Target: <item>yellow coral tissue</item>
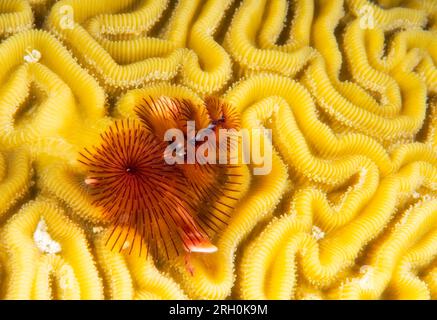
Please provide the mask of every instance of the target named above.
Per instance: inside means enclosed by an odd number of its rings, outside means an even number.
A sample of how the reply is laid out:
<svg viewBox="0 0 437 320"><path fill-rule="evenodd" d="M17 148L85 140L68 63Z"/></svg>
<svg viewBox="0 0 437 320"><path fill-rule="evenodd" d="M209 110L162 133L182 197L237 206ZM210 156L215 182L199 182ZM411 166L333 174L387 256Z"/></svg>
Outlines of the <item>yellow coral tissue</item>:
<svg viewBox="0 0 437 320"><path fill-rule="evenodd" d="M0 0L0 299L135 299L194 300L411 299L437 299L437 0Z"/></svg>

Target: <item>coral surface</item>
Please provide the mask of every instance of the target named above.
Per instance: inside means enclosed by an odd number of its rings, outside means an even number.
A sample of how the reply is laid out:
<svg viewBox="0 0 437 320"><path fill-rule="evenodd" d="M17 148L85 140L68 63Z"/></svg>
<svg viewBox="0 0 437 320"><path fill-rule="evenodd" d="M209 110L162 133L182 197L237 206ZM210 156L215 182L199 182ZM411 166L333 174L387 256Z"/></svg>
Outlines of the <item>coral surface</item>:
<svg viewBox="0 0 437 320"><path fill-rule="evenodd" d="M437 299L437 1L431 0L105 0L0 0L0 299ZM229 214L229 220L209 237L216 253L190 253L190 269L183 255L167 257L158 251L148 255L129 254L129 248L112 249L105 243L110 230L87 185L87 172L79 158L80 151L99 144L102 133L129 118L156 128L159 119L145 111L139 118L135 108L149 99L184 99L200 106L214 95L237 112L242 129L271 129L271 137L259 134L259 143L272 145L272 171L261 176L253 173L259 164L251 163L233 168L226 183L219 183L213 197L202 198L203 208ZM226 184L239 185L230 191Z"/></svg>

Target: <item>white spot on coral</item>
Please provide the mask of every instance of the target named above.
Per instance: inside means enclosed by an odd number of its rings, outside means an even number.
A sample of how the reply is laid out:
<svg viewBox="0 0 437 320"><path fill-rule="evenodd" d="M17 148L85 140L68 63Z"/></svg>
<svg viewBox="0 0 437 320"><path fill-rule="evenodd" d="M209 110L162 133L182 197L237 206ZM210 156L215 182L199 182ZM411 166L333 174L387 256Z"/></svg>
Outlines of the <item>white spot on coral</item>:
<svg viewBox="0 0 437 320"><path fill-rule="evenodd" d="M93 233L96 234L97 234L103 231L105 229L102 227L93 227L92 230Z"/></svg>
<svg viewBox="0 0 437 320"><path fill-rule="evenodd" d="M24 60L29 63L34 63L38 62L41 58L42 56L39 50L34 49L32 50L26 50L26 54L27 53L24 57Z"/></svg>
<svg viewBox="0 0 437 320"><path fill-rule="evenodd" d="M412 196L414 199L419 199L421 195L417 191L413 191Z"/></svg>
<svg viewBox="0 0 437 320"><path fill-rule="evenodd" d="M71 266L67 265L63 265L61 268L60 272L59 281L59 287L64 291L65 291L72 287L71 280L71 275L75 273L74 272Z"/></svg>
<svg viewBox="0 0 437 320"><path fill-rule="evenodd" d="M362 168L360 171L359 178L357 183L355 187L358 188L362 187L365 181L366 177L366 176L368 172L367 168Z"/></svg>
<svg viewBox="0 0 437 320"><path fill-rule="evenodd" d="M61 251L61 247L59 243L52 239L50 235L47 230L47 226L45 221L42 217L37 226L33 236L35 244L42 253L53 254L59 253Z"/></svg>
<svg viewBox="0 0 437 320"><path fill-rule="evenodd" d="M372 279L374 275L374 268L370 266L366 265L363 265L360 269L360 274L362 274L363 275L359 278L358 282L361 288L366 289L371 289L373 286L373 281Z"/></svg>
<svg viewBox="0 0 437 320"><path fill-rule="evenodd" d="M315 226L313 226L312 229L312 237L317 240L320 240L324 238L325 236L325 232L322 231L319 227Z"/></svg>
<svg viewBox="0 0 437 320"><path fill-rule="evenodd" d="M60 25L61 29L74 29L74 10L72 6L68 5L64 5L59 8L60 21Z"/></svg>

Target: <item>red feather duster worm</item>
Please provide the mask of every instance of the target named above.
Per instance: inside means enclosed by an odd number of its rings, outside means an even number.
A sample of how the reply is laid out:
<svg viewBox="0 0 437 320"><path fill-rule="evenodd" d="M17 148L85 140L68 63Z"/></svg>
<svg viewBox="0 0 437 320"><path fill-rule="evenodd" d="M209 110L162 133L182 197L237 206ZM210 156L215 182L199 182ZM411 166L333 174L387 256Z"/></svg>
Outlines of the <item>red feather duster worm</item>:
<svg viewBox="0 0 437 320"><path fill-rule="evenodd" d="M86 167L88 174L85 182L89 185L94 204L103 209L102 220L113 227L106 243L114 250L121 250L128 247L130 253L134 252L140 255L147 252L161 250L167 257L180 254L182 249L188 252L213 252L217 249L209 240L216 232L226 224L237 198L233 196L239 185L231 171L237 166L216 164L166 164L164 157L168 143L163 140L166 129L176 128L186 132L186 121L194 121L198 129L239 128L238 115L228 106L215 99L206 100L204 105L196 105L190 101L163 97L156 100L149 98L135 109L140 120L125 120L117 121L103 134L99 145L80 153L79 161ZM202 142L194 141L196 150L204 143L212 143L212 141Z"/></svg>

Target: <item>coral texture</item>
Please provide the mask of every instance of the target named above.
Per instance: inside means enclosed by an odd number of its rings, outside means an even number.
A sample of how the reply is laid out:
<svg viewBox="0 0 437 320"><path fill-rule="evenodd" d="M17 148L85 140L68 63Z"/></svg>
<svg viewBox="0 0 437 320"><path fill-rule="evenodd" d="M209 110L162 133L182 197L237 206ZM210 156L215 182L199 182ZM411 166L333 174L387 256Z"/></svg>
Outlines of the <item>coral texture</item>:
<svg viewBox="0 0 437 320"><path fill-rule="evenodd" d="M433 0L98 0L0 0L0 299L437 299L437 1ZM109 180L112 190L101 184L99 203L110 207L109 199L127 211L129 204L111 190L121 192L116 179L107 176L115 172L111 162L131 156L122 152L111 160L117 141L122 141L126 152L133 152L145 178L160 176L159 190L170 190L176 170L190 177L174 199L167 195L166 207L196 200L195 212L228 219L207 236L217 250L213 253L191 252L189 269L184 255L165 256L159 248L146 256L133 253L127 245L113 250L106 243L112 229L93 196L86 165L97 171L96 178ZM174 119L167 118L166 111L147 107L162 98L170 104L182 100L201 107L191 115L204 127L211 124L253 130L260 145L271 145L272 170L266 175L253 174L259 163L234 166L210 174L190 165L159 173L141 165L155 163L161 141L153 144ZM103 136L105 143L99 151L107 171L102 171L78 154L100 144ZM154 187L147 185L154 211L163 203ZM130 150L127 144L133 136L146 144ZM128 130L115 131L119 138L106 134L122 123ZM153 139L144 138L142 131L154 131ZM213 183L198 186L206 174ZM193 197L192 189L203 190L202 196ZM271 129L271 137L262 134L262 129ZM148 207L146 198L137 206ZM123 182L135 191L140 187Z"/></svg>

